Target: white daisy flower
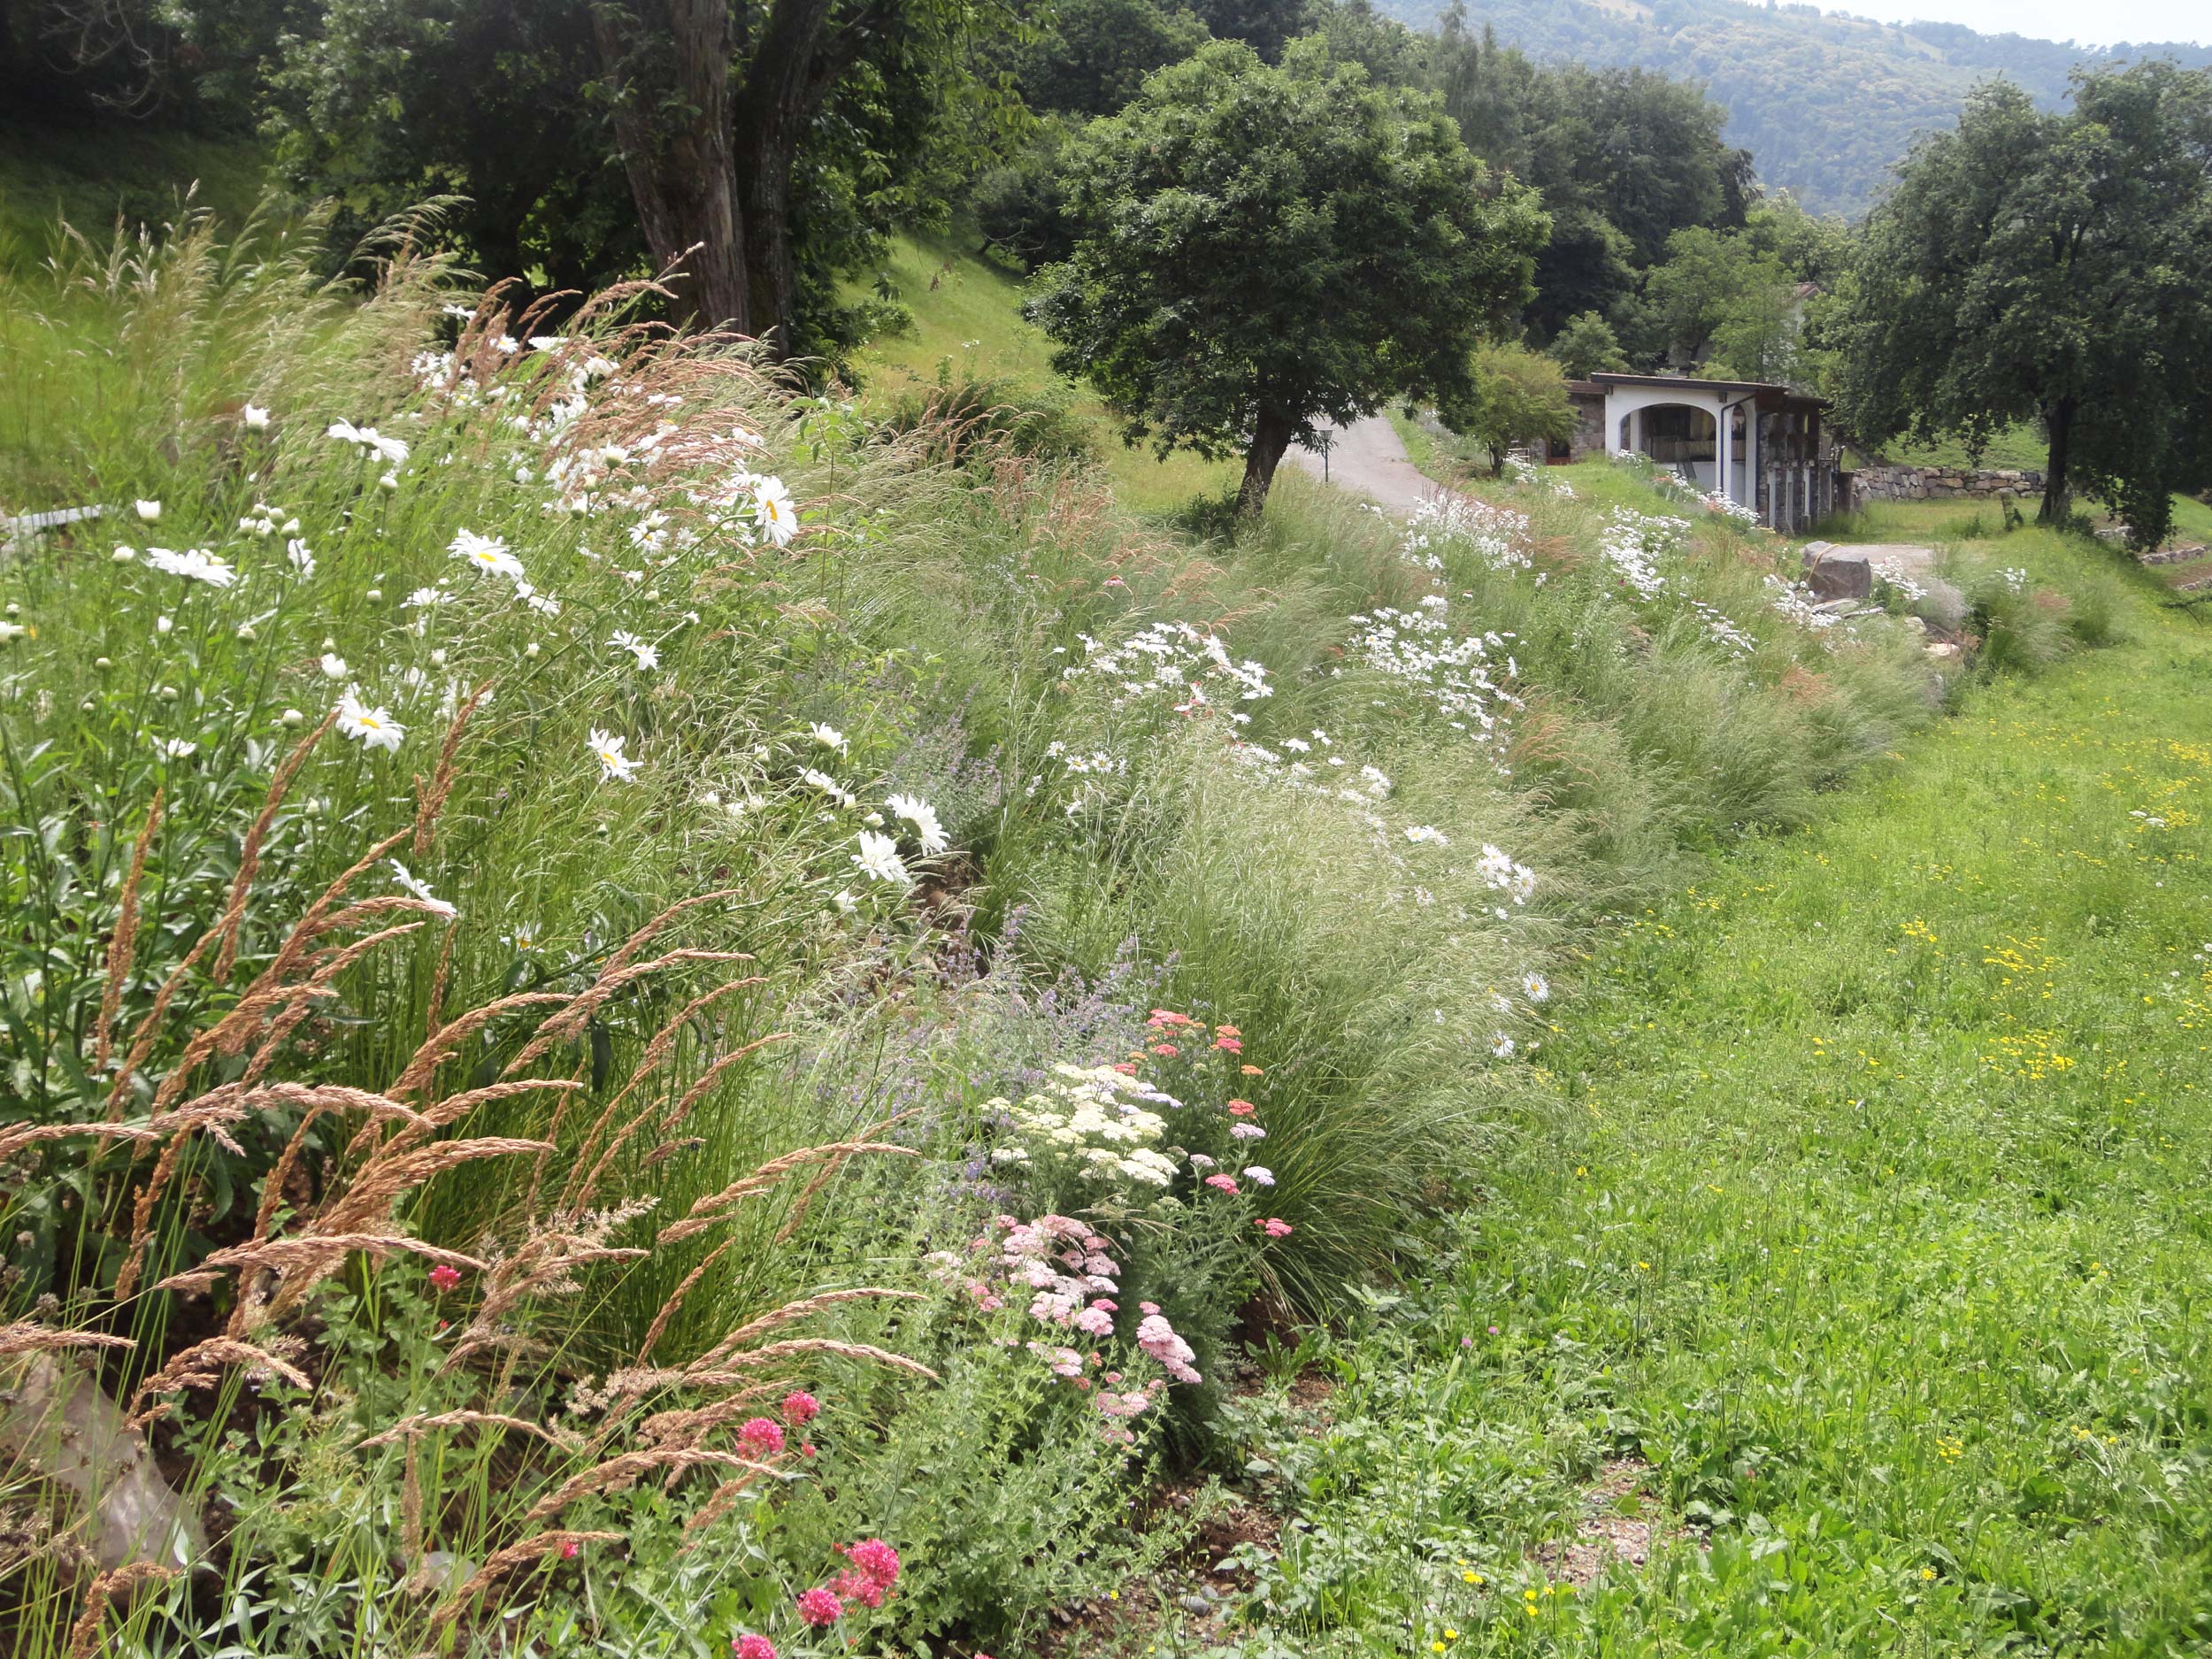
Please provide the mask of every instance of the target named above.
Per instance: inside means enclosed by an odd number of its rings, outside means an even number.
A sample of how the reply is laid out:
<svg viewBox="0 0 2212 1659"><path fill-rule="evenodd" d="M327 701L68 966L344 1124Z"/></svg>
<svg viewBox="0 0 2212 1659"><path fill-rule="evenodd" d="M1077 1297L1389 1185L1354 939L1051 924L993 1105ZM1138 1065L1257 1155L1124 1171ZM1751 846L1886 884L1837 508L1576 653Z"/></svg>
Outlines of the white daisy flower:
<svg viewBox="0 0 2212 1659"><path fill-rule="evenodd" d="M903 887L910 884L910 879L896 850L896 844L890 837L863 829L858 835L859 851L852 856L852 863L864 872L873 879Z"/></svg>
<svg viewBox="0 0 2212 1659"><path fill-rule="evenodd" d="M484 536L463 528L449 545L449 551L482 572L499 574L519 581L525 575L523 565L508 549L503 538Z"/></svg>
<svg viewBox="0 0 2212 1659"><path fill-rule="evenodd" d="M161 572L203 582L217 588L229 588L237 579L237 572L232 565L214 557L205 549L191 549L180 553L159 547L147 549L145 564Z"/></svg>
<svg viewBox="0 0 2212 1659"><path fill-rule="evenodd" d="M341 680L346 678L349 671L347 662L334 653L326 652L319 657L319 667L325 677L334 680Z"/></svg>
<svg viewBox="0 0 2212 1659"><path fill-rule="evenodd" d="M641 670L654 670L661 664L657 646L626 630L616 630L608 642L614 648L630 652L635 657L637 667Z"/></svg>
<svg viewBox="0 0 2212 1659"><path fill-rule="evenodd" d="M271 426L271 411L266 408L248 403L243 405L242 415L243 425L250 430L265 430Z"/></svg>
<svg viewBox="0 0 2212 1659"><path fill-rule="evenodd" d="M827 795L842 806L851 806L854 803L854 797L833 779L815 769L803 769L801 775L803 781Z"/></svg>
<svg viewBox="0 0 2212 1659"><path fill-rule="evenodd" d="M933 856L945 850L949 845L949 839L933 806L917 797L901 794L895 794L887 797L886 804L894 814L914 826L918 839L925 855Z"/></svg>
<svg viewBox="0 0 2212 1659"><path fill-rule="evenodd" d="M1540 1003L1548 1000L1550 994L1548 983L1540 973L1532 972L1524 975L1521 981L1521 986L1525 995L1530 1002Z"/></svg>
<svg viewBox="0 0 2212 1659"><path fill-rule="evenodd" d="M317 563L304 541L297 538L292 538L287 543L287 557L303 578L311 578L315 573Z"/></svg>
<svg viewBox="0 0 2212 1659"><path fill-rule="evenodd" d="M360 741L365 749L380 749L396 753L404 738L404 728L394 720L388 708L380 705L373 709L364 704L356 690L349 687L339 702L337 728L342 735Z"/></svg>
<svg viewBox="0 0 2212 1659"><path fill-rule="evenodd" d="M788 490L778 477L761 477L753 483L753 517L763 535L776 547L788 544L799 529L797 511Z"/></svg>
<svg viewBox="0 0 2212 1659"><path fill-rule="evenodd" d="M142 521L155 522L161 517L162 504L158 500L138 499L134 503L135 514Z"/></svg>
<svg viewBox="0 0 2212 1659"><path fill-rule="evenodd" d="M449 919L457 915L457 908L449 902L437 898L425 882L411 874L400 860L393 858L388 860L395 873L395 879L400 886L441 917Z"/></svg>
<svg viewBox="0 0 2212 1659"><path fill-rule="evenodd" d="M848 737L834 727L818 722L810 726L810 735L816 742L840 754L849 754L849 747Z"/></svg>
<svg viewBox="0 0 2212 1659"><path fill-rule="evenodd" d="M1500 1059L1509 1059L1516 1051L1516 1044L1512 1037L1503 1033L1494 1034L1491 1048L1494 1057Z"/></svg>
<svg viewBox="0 0 2212 1659"><path fill-rule="evenodd" d="M595 727L589 733L588 743L592 754L602 766L602 779L634 781L640 762L624 754L626 738Z"/></svg>
<svg viewBox="0 0 2212 1659"><path fill-rule="evenodd" d="M165 757L174 759L187 758L196 752L197 746L196 742L173 738L159 741L157 747Z"/></svg>

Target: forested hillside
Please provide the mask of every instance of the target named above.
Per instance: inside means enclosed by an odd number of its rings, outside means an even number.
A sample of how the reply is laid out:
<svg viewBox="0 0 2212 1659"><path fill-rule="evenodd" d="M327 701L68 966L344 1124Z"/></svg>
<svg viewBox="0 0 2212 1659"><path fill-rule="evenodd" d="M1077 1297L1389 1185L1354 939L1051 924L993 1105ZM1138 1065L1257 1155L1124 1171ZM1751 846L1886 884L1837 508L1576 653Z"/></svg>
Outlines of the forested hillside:
<svg viewBox="0 0 2212 1659"><path fill-rule="evenodd" d="M1738 0L1468 0L1466 23L1547 62L1578 61L1595 66L1634 66L1699 80L1730 112L1727 138L1755 154L1763 183L1790 190L1812 211L1858 213L1876 197L1888 168L1920 132L1952 123L1966 91L1978 81L1999 73L2017 81L2047 108L2057 105L2076 64L2170 55L2188 65L2212 62L2212 49L2184 43L2123 45L2106 51L2008 35L1992 36L1955 25L1917 22L1901 29L1805 5L1755 5ZM1383 10L1418 28L1427 28L1448 11L1438 0L1379 0Z"/></svg>

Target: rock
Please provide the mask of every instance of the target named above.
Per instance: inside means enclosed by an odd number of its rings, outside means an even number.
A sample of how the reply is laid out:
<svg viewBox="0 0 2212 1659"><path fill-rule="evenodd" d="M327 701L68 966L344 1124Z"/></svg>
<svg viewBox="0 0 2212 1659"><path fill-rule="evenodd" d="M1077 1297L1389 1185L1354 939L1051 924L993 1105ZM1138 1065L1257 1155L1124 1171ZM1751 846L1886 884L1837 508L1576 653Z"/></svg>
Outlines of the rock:
<svg viewBox="0 0 2212 1659"><path fill-rule="evenodd" d="M144 1440L88 1373L72 1363L42 1354L0 1369L0 1448L77 1498L86 1516L86 1541L104 1571L145 1560L165 1565L191 1565L205 1553L206 1540L198 1521L158 1472Z"/></svg>
<svg viewBox="0 0 2212 1659"><path fill-rule="evenodd" d="M1187 1611L1202 1617L1209 1617L1217 1610L1213 1603L1204 1597L1195 1594L1187 1594L1179 1598L1179 1605Z"/></svg>
<svg viewBox="0 0 2212 1659"><path fill-rule="evenodd" d="M1928 657L1939 663L1951 663L1958 661L1962 654L1960 645L1948 642L1938 642L1928 645L1925 649Z"/></svg>
<svg viewBox="0 0 2212 1659"><path fill-rule="evenodd" d="M1805 549L1807 581L1814 595L1821 600L1868 598L1872 591L1872 571L1867 555L1816 542Z"/></svg>

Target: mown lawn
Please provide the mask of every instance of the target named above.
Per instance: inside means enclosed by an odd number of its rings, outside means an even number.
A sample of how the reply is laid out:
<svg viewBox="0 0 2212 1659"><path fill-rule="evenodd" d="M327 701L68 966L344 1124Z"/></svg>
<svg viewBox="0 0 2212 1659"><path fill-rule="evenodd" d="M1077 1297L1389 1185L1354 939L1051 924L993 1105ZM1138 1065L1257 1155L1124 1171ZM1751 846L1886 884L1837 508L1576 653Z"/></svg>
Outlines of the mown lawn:
<svg viewBox="0 0 2212 1659"><path fill-rule="evenodd" d="M2184 1654L2212 1645L2212 726L2202 699L2212 634L2141 607L2133 643L2077 656L2036 681L1991 686L1812 831L1738 849L1665 906L1632 918L1571 990L1549 1051L1564 1117L1529 1126L1470 1180L1475 1201L1440 1236L1436 1270L1323 1363L1337 1386L1317 1426L1272 1396L1247 1409L1250 1455L1293 1523L1263 1556L1243 1654ZM1655 1529L1649 1562L1613 1565L1580 1587L1545 1546L1574 1540L1596 1507Z"/></svg>

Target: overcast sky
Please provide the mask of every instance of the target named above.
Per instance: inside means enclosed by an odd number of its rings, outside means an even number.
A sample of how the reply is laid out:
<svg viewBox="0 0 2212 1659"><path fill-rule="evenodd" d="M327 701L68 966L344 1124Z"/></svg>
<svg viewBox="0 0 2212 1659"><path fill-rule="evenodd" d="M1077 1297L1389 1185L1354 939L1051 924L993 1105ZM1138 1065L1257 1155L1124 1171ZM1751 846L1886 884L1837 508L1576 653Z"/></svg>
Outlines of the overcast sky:
<svg viewBox="0 0 2212 1659"><path fill-rule="evenodd" d="M2108 0L2086 7L2073 0L1886 0L1854 4L1847 2L1839 9L1897 23L1923 20L1958 23L1988 34L2007 33L2090 45L2108 45L2123 41L2148 42L2179 41L2212 45L2212 7L2203 0Z"/></svg>

